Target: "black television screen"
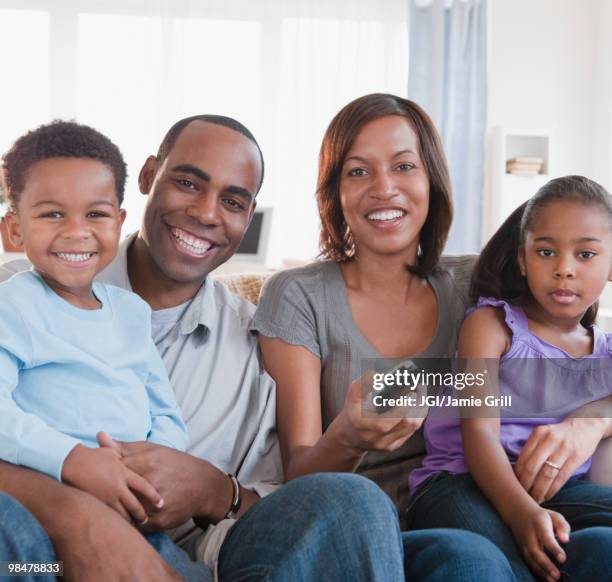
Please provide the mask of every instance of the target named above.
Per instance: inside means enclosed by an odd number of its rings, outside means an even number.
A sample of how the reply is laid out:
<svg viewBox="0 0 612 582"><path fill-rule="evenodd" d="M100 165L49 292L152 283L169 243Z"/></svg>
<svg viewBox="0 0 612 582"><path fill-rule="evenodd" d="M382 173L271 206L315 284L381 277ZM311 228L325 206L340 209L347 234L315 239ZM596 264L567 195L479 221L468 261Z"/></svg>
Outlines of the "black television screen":
<svg viewBox="0 0 612 582"><path fill-rule="evenodd" d="M264 216L264 212L255 211L248 229L239 247L237 252L241 254L251 255L255 255L259 252Z"/></svg>

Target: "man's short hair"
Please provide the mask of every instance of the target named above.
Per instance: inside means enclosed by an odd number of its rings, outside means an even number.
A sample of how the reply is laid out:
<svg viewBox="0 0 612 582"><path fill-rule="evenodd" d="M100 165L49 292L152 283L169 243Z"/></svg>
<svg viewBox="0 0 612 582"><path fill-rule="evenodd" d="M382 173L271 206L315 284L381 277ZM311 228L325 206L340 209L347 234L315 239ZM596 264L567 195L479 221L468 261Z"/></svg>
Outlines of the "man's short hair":
<svg viewBox="0 0 612 582"><path fill-rule="evenodd" d="M202 114L181 119L174 124L168 131L164 137L159 147L157 154L157 160L160 165L163 162L170 152L182 130L189 124L194 121L201 121L226 127L242 134L255 144L259 153L261 166L261 175L257 190L259 191L263 182L264 174L264 161L261 149L257 141L254 136L248 128L238 121L232 118L220 115L208 114Z"/></svg>
<svg viewBox="0 0 612 582"><path fill-rule="evenodd" d="M114 175L116 192L120 206L123 201L127 171L126 164L118 147L106 136L89 126L70 121L56 120L30 131L19 138L2 158L2 175L8 198L12 206L16 207L19 197L25 186L29 169L39 161L57 157L68 158L83 158L97 160L109 167Z"/></svg>

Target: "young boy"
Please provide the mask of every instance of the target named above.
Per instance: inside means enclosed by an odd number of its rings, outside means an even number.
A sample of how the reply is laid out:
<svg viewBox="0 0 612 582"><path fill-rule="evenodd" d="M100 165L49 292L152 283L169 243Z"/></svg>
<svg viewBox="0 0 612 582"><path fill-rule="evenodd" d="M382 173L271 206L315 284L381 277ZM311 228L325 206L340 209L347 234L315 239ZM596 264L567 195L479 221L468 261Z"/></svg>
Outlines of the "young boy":
<svg viewBox="0 0 612 582"><path fill-rule="evenodd" d="M12 211L6 216L12 240L22 245L33 267L0 285L0 459L35 469L92 494L128 518L143 524L148 520L144 505L160 508L164 501L148 482L124 466L118 453L110 448L98 448L97 437L103 430L120 441L150 441L184 451L187 441L186 429L161 359L151 337L149 306L136 295L116 287L93 282L95 276L112 261L116 253L125 211L121 209L127 170L120 151L110 140L92 128L71 122L56 121L21 136L3 158L2 172Z"/></svg>

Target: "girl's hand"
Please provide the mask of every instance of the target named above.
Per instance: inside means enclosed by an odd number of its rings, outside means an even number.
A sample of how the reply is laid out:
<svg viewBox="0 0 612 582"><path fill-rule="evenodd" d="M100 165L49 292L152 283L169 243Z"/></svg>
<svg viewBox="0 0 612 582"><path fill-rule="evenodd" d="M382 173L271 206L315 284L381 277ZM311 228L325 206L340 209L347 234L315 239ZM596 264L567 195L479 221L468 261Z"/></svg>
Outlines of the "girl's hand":
<svg viewBox="0 0 612 582"><path fill-rule="evenodd" d="M116 511L129 522L133 520L140 524L148 522L148 517L142 504L135 494L147 501L155 508L163 507L163 500L156 490L143 478L125 466L118 451L111 448L89 448L82 445L77 445L66 458L62 470L62 480L66 483L91 494Z"/></svg>
<svg viewBox="0 0 612 582"><path fill-rule="evenodd" d="M515 517L510 523L514 536L526 562L537 576L551 582L560 579L560 572L549 556L553 557L558 563L565 563L566 555L559 543L567 543L569 539L570 527L564 517L559 513L536 506L523 511L516 512Z"/></svg>
<svg viewBox="0 0 612 582"><path fill-rule="evenodd" d="M364 414L364 402L362 394L363 382L367 386L371 385L370 373L366 373L363 377L359 378L352 383L347 393L344 406L339 416L341 440L345 447L361 453L373 450L390 452L398 448L419 429L423 422L427 410L423 410L423 416L416 418L404 418L400 416L401 409L391 410L381 414L372 412L368 415Z"/></svg>

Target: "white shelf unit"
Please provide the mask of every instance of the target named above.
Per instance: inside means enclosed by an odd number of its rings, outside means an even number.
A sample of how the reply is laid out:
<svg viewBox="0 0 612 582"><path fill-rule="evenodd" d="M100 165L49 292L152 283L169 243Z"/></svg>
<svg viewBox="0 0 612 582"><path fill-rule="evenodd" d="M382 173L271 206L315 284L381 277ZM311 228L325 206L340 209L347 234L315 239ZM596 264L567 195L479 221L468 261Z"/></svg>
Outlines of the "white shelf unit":
<svg viewBox="0 0 612 582"><path fill-rule="evenodd" d="M488 186L483 204L482 241L484 245L513 210L528 199L543 185L550 179L551 171L550 138L549 132L530 129L517 129L498 126L493 129L489 142L490 149ZM524 175L506 173L506 162L513 157L541 157L544 161L540 174L534 175Z"/></svg>

